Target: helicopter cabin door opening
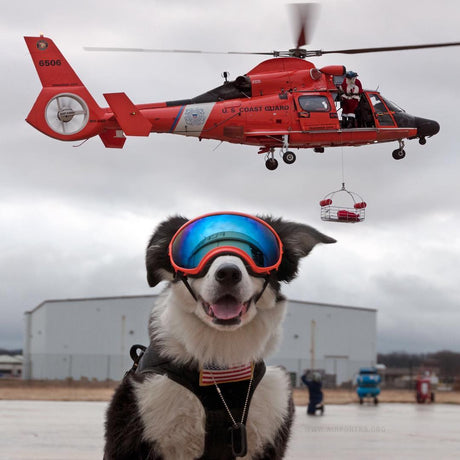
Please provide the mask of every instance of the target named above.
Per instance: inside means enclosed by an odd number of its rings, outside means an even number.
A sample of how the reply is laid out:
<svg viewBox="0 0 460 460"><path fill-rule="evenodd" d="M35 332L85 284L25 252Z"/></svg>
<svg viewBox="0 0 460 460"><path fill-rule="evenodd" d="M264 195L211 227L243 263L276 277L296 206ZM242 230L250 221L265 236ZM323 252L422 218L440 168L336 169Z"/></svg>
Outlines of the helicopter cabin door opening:
<svg viewBox="0 0 460 460"><path fill-rule="evenodd" d="M296 99L296 103L301 131L324 130L337 130L339 126L338 116L336 110L334 102L330 93L328 92L321 93L315 92L316 93L301 94Z"/></svg>

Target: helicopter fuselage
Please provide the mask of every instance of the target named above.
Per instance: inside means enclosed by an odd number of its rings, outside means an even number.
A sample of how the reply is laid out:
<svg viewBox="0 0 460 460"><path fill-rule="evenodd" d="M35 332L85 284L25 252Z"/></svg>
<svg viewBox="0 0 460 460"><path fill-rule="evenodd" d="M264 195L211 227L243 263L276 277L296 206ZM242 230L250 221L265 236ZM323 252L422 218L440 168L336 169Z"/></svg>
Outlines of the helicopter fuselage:
<svg viewBox="0 0 460 460"><path fill-rule="evenodd" d="M377 91L365 91L362 96L363 115L358 117L358 126L351 129L341 129L339 115L335 100L338 91L324 91L291 91L278 95L261 96L248 99L191 104L170 107L157 105L136 106L143 117L149 120L153 126L150 132L177 134L196 137L200 139L215 139L234 143L268 147L278 147L282 145L284 136L289 136L289 148L309 148L345 145L360 145L411 138L432 136L439 129L436 122L423 129L421 119L411 116L402 111L395 112L386 106L382 97ZM379 106L377 110L371 103L378 100Z"/></svg>
<svg viewBox="0 0 460 460"><path fill-rule="evenodd" d="M421 143L439 131L439 124L435 121L412 116L384 98L376 91L363 91L356 115L357 125L350 129L342 129L340 121L340 86L345 74L345 66L328 66L318 69L311 62L292 57L267 59L245 75L191 99L148 104L134 104L125 93L112 93L104 94L109 106L105 108L99 107L52 40L42 36L25 38L43 88L26 120L41 132L57 139L69 141L83 140L99 135L106 147L120 148L124 146L125 136L147 136L151 133L168 133L260 147L259 153L269 152L276 148L311 148L320 149L333 146L355 146L392 141L419 138Z"/></svg>

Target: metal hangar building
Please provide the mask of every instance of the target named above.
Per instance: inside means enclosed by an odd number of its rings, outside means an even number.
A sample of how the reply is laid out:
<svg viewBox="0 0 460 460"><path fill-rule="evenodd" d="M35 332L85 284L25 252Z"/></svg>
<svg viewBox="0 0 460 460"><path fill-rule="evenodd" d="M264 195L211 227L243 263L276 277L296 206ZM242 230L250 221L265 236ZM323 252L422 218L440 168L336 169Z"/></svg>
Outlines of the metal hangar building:
<svg viewBox="0 0 460 460"><path fill-rule="evenodd" d="M120 380L132 364L129 354L130 347L134 344L148 345L148 319L156 298L155 295L47 300L25 314L23 379L59 379ZM266 360L268 364L284 366L298 385L303 370L312 369L321 371L330 385L340 385L353 380L360 367L376 364L377 311L373 309L289 300L283 328L283 337L277 352Z"/></svg>

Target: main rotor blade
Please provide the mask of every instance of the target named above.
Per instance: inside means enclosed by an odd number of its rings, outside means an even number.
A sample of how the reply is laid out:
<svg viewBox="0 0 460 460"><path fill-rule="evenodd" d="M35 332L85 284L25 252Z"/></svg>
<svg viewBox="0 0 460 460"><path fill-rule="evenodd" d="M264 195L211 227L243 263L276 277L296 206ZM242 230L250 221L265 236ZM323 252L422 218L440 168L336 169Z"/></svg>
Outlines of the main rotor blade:
<svg viewBox="0 0 460 460"><path fill-rule="evenodd" d="M367 53L380 52L395 51L410 50L423 49L445 47L460 46L460 42L451 42L447 43L428 44L420 45L395 46L385 47L362 48L354 49L335 50L327 51L317 51L321 54L318 55L325 54L339 53L342 54L356 54Z"/></svg>
<svg viewBox="0 0 460 460"><path fill-rule="evenodd" d="M294 32L294 37L296 41L296 48L299 48L310 43L311 38L313 34L313 30L316 23L317 16L319 9L319 5L316 3L295 3L293 4L289 4L289 9L291 18L292 28Z"/></svg>
<svg viewBox="0 0 460 460"><path fill-rule="evenodd" d="M292 50L286 51L256 52L227 51L229 52L216 51L188 50L182 49L172 49L168 50L164 49L138 48L114 47L84 47L85 51L108 52L134 52L157 53L175 53L198 54L233 55L253 55L272 56L276 57L283 56L311 57L320 56L326 54L356 54L410 50L424 49L445 47L460 46L460 42L449 42L447 43L442 43L418 45L396 46L349 49L335 50L309 50L298 48Z"/></svg>
<svg viewBox="0 0 460 460"><path fill-rule="evenodd" d="M83 48L85 51L108 52L135 52L158 53L175 53L198 54L233 54L256 55L264 55L275 56L277 55L275 51L271 52L231 52L208 51L196 50L174 49L168 49L170 50L162 49L138 48L112 47L85 47Z"/></svg>

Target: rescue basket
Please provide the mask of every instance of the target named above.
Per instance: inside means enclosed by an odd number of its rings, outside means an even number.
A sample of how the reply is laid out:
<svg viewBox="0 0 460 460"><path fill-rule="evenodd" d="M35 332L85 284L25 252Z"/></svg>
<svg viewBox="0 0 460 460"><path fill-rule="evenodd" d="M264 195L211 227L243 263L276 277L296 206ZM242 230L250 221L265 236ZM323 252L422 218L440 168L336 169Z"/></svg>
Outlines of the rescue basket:
<svg viewBox="0 0 460 460"><path fill-rule="evenodd" d="M326 221L346 223L355 223L365 221L365 211L367 204L357 193L349 191L345 187L345 183L342 183L342 188L328 194L319 202L321 209L321 220Z"/></svg>

